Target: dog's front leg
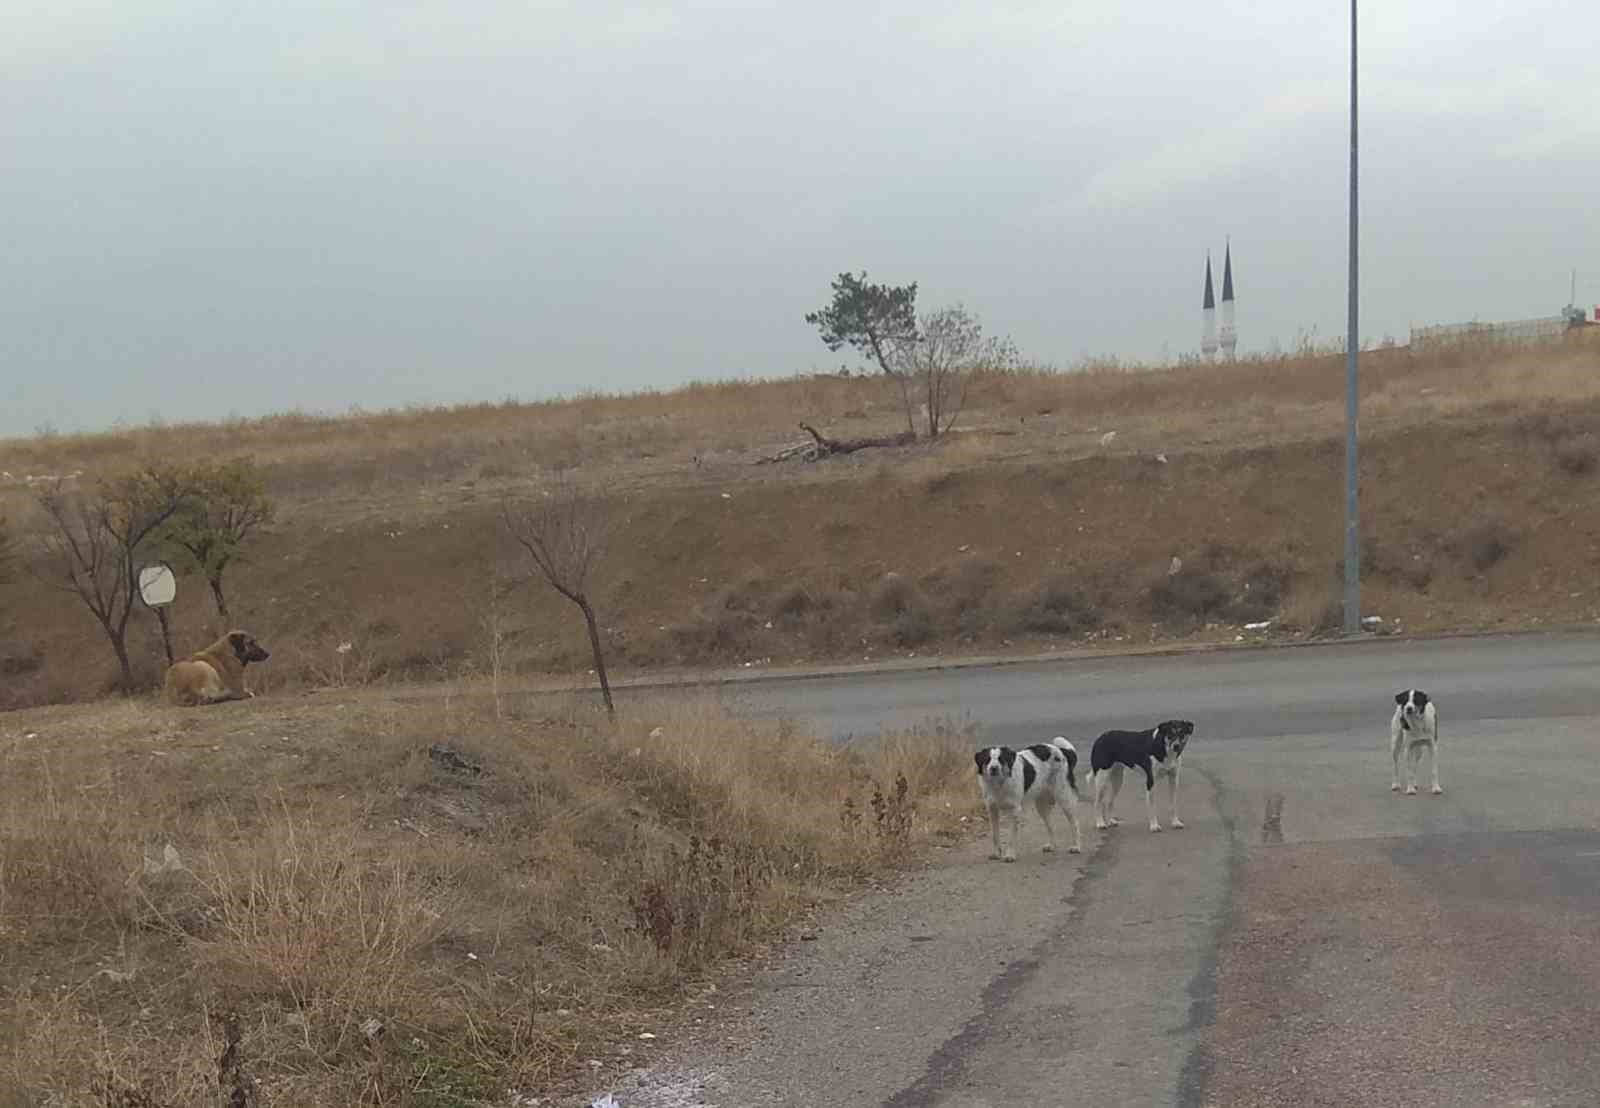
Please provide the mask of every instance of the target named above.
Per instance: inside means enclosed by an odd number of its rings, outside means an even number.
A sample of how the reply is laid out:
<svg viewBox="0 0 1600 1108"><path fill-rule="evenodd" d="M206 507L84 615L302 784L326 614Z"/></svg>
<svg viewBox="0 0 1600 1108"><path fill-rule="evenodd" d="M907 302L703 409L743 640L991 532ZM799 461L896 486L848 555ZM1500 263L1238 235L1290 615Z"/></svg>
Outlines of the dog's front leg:
<svg viewBox="0 0 1600 1108"><path fill-rule="evenodd" d="M1069 794L1062 805L1072 833L1073 844L1068 851L1075 854L1082 852L1082 839L1076 807L1076 799Z"/></svg>
<svg viewBox="0 0 1600 1108"><path fill-rule="evenodd" d="M1186 826L1179 816L1178 805L1178 790L1180 766L1174 765L1168 781L1168 788L1171 813L1171 826L1175 829L1182 829Z"/></svg>
<svg viewBox="0 0 1600 1108"><path fill-rule="evenodd" d="M1150 832L1160 832L1162 828L1158 821L1155 810L1155 804L1153 796L1154 788L1154 781L1153 772L1149 766L1144 767L1146 778L1146 791L1145 795Z"/></svg>
<svg viewBox="0 0 1600 1108"><path fill-rule="evenodd" d="M1095 776L1095 794L1096 828L1103 830L1117 826L1119 821L1112 814L1117 792L1121 785L1120 766L1113 769L1099 772Z"/></svg>
<svg viewBox="0 0 1600 1108"><path fill-rule="evenodd" d="M1055 838L1050 811L1053 801L1048 801L1042 797L1036 803L1036 807L1047 832L1047 842L1043 848L1044 853L1054 852L1056 848Z"/></svg>
<svg viewBox="0 0 1600 1108"><path fill-rule="evenodd" d="M1403 732L1396 726L1391 727L1391 750L1393 762L1393 773L1391 791L1398 792L1401 788L1400 763L1403 740Z"/></svg>
<svg viewBox="0 0 1600 1108"><path fill-rule="evenodd" d="M1010 863L1014 863L1017 859L1016 851L1020 840L1022 806L1019 804L1009 812L1011 827L1011 840L1002 854L1002 861Z"/></svg>
<svg viewBox="0 0 1600 1108"><path fill-rule="evenodd" d="M1405 795L1417 795L1416 783L1417 772L1422 753L1422 746L1418 743L1411 743L1407 752L1406 767L1406 786L1404 790Z"/></svg>
<svg viewBox="0 0 1600 1108"><path fill-rule="evenodd" d="M1002 859L1002 850L999 825L999 813L996 804L990 803L987 808L991 830L993 849L989 857L992 861Z"/></svg>
<svg viewBox="0 0 1600 1108"><path fill-rule="evenodd" d="M1123 782L1124 768L1119 762L1111 767L1111 785L1109 797L1106 806L1106 821L1109 825L1114 827L1119 825L1119 821L1112 813Z"/></svg>

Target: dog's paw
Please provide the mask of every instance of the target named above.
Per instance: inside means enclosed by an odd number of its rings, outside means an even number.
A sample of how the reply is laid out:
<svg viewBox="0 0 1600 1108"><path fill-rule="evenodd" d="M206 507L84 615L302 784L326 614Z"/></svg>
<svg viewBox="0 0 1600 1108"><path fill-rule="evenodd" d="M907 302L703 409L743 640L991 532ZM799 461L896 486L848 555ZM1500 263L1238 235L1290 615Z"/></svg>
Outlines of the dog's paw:
<svg viewBox="0 0 1600 1108"><path fill-rule="evenodd" d="M1401 784L1397 781L1391 784L1391 792L1397 792L1401 790Z"/></svg>
<svg viewBox="0 0 1600 1108"><path fill-rule="evenodd" d="M1158 833L1163 830L1162 826L1156 822L1152 822L1149 827L1149 830L1153 833Z"/></svg>
<svg viewBox="0 0 1600 1108"><path fill-rule="evenodd" d="M1441 786L1435 785L1430 790L1432 795L1441 795L1444 791Z"/></svg>
<svg viewBox="0 0 1600 1108"><path fill-rule="evenodd" d="M1053 853L1056 849L1055 845L1047 843L1042 848L1042 852L1047 853Z"/></svg>
<svg viewBox="0 0 1600 1108"><path fill-rule="evenodd" d="M1006 863L1015 863L1017 860L1017 856L1013 853L1009 853L1004 855L1001 860Z"/></svg>
<svg viewBox="0 0 1600 1108"><path fill-rule="evenodd" d="M1408 796L1417 795L1417 789L1414 785L1405 787L1404 794Z"/></svg>
<svg viewBox="0 0 1600 1108"><path fill-rule="evenodd" d="M1117 817L1112 817L1108 820L1111 827L1120 826L1120 821Z"/></svg>
<svg viewBox="0 0 1600 1108"><path fill-rule="evenodd" d="M1106 822L1102 820L1097 820L1094 827L1098 830L1104 830L1108 829L1110 825Z"/></svg>
<svg viewBox="0 0 1600 1108"><path fill-rule="evenodd" d="M1186 825L1181 819L1174 818L1171 822L1171 827L1175 829L1184 829Z"/></svg>
<svg viewBox="0 0 1600 1108"><path fill-rule="evenodd" d="M1081 846L1075 845L1067 849L1070 854L1078 854L1082 853Z"/></svg>

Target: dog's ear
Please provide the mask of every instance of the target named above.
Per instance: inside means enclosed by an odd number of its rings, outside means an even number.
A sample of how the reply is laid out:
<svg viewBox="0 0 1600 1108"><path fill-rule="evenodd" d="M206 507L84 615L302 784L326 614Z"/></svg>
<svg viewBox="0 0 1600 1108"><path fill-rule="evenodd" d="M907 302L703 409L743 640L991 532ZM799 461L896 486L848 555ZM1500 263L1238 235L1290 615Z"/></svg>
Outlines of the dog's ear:
<svg viewBox="0 0 1600 1108"><path fill-rule="evenodd" d="M1429 702L1427 694L1419 690L1414 691L1416 707L1420 710L1425 708Z"/></svg>
<svg viewBox="0 0 1600 1108"><path fill-rule="evenodd" d="M986 748L976 752L974 756L974 761L981 772L988 759L989 750Z"/></svg>
<svg viewBox="0 0 1600 1108"><path fill-rule="evenodd" d="M1401 691L1395 695L1395 701L1397 705L1404 705L1408 695L1409 690L1405 691Z"/></svg>
<svg viewBox="0 0 1600 1108"><path fill-rule="evenodd" d="M228 633L226 637L238 660L242 663L247 660L249 641L249 636L241 631L233 631Z"/></svg>

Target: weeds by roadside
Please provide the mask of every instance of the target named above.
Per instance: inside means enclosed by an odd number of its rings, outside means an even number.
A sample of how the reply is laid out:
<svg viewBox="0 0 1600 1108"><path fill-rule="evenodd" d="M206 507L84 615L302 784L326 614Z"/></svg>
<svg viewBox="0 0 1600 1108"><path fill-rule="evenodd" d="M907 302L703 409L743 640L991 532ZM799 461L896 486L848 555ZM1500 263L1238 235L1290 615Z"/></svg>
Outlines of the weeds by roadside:
<svg viewBox="0 0 1600 1108"><path fill-rule="evenodd" d="M582 710L478 693L417 704L325 696L197 716L137 702L49 712L6 718L0 736L0 1103L171 1108L181 1105L464 1105L544 1090L657 1019L679 989L730 956L778 938L799 915L866 878L907 863L972 811L965 736L951 729L884 738L847 751L777 723L744 723L710 704L639 705L613 725ZM847 805L865 814L859 827L840 824Z"/></svg>

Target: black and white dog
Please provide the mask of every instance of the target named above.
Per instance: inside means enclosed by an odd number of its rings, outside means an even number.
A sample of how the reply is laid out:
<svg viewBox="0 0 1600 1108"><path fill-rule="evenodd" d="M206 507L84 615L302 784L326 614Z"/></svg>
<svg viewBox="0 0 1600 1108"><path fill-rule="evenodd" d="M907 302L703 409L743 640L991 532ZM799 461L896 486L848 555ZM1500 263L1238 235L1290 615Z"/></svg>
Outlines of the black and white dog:
<svg viewBox="0 0 1600 1108"><path fill-rule="evenodd" d="M1182 756L1195 724L1186 720L1168 720L1147 731L1110 730L1099 736L1092 746L1089 785L1096 807L1096 828L1119 825L1111 810L1122 785L1124 767L1142 770L1146 778L1146 799L1150 832L1162 831L1155 811L1153 793L1156 776L1167 778L1173 828L1181 829L1185 826L1178 814L1178 785Z"/></svg>
<svg viewBox="0 0 1600 1108"><path fill-rule="evenodd" d="M1399 791L1401 787L1400 763L1403 746L1409 756L1405 795L1415 795L1417 768L1424 750L1431 752L1431 792L1436 795L1444 792L1439 781L1437 714L1435 705L1426 693L1418 689L1407 689L1395 695L1396 708L1391 719L1391 750L1394 768L1391 791Z"/></svg>
<svg viewBox="0 0 1600 1108"><path fill-rule="evenodd" d="M1050 809L1058 805L1064 810L1074 836L1070 853L1081 853L1081 834L1076 813L1078 756L1072 743L1063 737L1056 737L1048 743L1038 743L1017 751L1003 745L976 751L975 760L989 820L994 849L991 858L1014 863L1024 806L1031 800L1044 823L1049 840L1044 851L1056 849ZM1011 827L1010 844L1003 847L1000 826L1002 814L1009 819Z"/></svg>

